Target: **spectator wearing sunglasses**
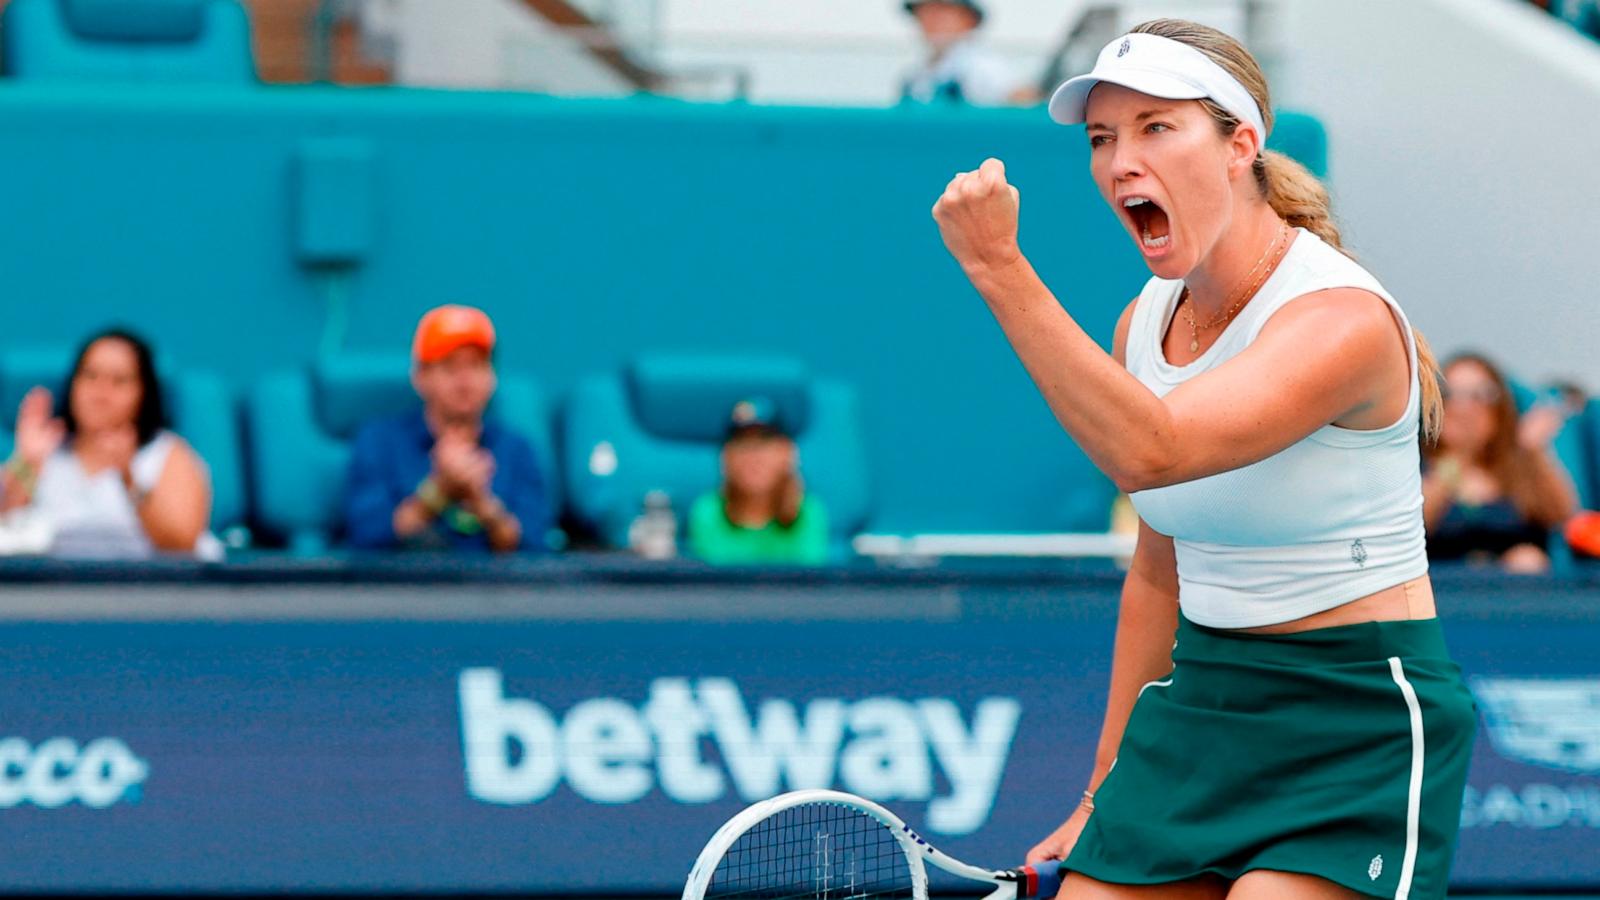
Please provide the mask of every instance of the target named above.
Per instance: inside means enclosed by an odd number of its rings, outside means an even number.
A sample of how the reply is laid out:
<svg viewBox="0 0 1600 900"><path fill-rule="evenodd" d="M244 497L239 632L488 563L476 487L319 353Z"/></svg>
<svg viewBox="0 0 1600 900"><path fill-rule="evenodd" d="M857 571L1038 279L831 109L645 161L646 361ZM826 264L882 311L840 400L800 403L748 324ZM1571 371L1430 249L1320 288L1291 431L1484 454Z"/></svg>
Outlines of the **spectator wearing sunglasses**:
<svg viewBox="0 0 1600 900"><path fill-rule="evenodd" d="M1520 416L1505 377L1486 357L1462 353L1445 364L1445 413L1440 440L1424 450L1424 518L1430 559L1493 563L1509 572L1533 574L1548 571L1550 562L1545 550L1551 532L1574 514L1578 503L1573 483L1551 450L1551 444L1566 415L1554 405L1539 405Z"/></svg>

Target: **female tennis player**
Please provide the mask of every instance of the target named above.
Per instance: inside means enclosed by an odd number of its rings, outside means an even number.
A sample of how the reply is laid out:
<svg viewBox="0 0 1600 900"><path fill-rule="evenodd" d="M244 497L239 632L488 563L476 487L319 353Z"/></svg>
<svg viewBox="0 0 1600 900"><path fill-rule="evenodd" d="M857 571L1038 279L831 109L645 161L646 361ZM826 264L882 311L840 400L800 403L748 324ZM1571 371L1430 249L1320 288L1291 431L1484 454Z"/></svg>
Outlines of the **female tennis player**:
<svg viewBox="0 0 1600 900"><path fill-rule="evenodd" d="M1101 469L1130 494L1141 519L1137 550L1123 590L1107 708L1095 768L1078 809L1029 854L1029 860L1066 859L1064 898L1444 898L1475 722L1474 705L1443 645L1424 556L1418 433L1436 430L1441 410L1435 362L1392 297L1341 249L1324 188L1302 167L1262 147L1273 120L1267 86L1257 62L1231 37L1194 23L1158 19L1110 42L1091 73L1064 83L1049 103L1056 122L1087 125L1092 177L1155 274L1116 325L1113 354L1103 352L1044 286L1017 245L1019 195L994 158L953 179L932 210L946 244L988 305L1060 422Z"/></svg>

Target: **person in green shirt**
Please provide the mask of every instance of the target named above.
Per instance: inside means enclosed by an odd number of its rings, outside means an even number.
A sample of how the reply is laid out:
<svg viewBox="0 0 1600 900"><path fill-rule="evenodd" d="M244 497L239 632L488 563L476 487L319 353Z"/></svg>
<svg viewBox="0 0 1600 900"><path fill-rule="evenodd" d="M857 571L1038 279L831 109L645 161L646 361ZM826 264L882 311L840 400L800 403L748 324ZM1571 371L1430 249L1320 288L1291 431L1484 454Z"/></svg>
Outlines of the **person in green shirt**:
<svg viewBox="0 0 1600 900"><path fill-rule="evenodd" d="M797 448L768 400L758 398L739 402L732 412L729 430L721 451L722 485L696 499L689 516L689 548L692 555L712 564L751 565L791 564L818 565L828 562L828 517L820 500L806 494L798 468Z"/></svg>

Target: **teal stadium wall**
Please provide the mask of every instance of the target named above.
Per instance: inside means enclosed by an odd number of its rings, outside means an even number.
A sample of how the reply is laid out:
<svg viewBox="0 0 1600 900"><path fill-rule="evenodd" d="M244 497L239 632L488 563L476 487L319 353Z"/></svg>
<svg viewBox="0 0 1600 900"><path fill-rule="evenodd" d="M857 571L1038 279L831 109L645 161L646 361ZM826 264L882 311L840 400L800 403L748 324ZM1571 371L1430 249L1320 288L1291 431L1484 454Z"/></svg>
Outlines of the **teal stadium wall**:
<svg viewBox="0 0 1600 900"><path fill-rule="evenodd" d="M860 393L873 493L872 529L893 531L1103 528L1112 489L1058 428L978 298L943 249L928 211L949 177L1000 156L1022 194L1022 245L1045 279L1094 337L1108 344L1117 314L1147 278L1136 252L1089 182L1083 131L1053 126L1040 110L812 109L690 104L664 100L566 100L525 95L278 87L106 87L12 83L0 88L0 168L7 183L0 235L5 317L0 349L74 342L101 324L127 322L148 333L167 358L220 372L239 393L259 374L306 364L318 355L333 293L346 296L349 350L404 350L417 317L435 303L481 305L501 329L502 365L537 375L559 400L580 374L616 369L642 350L771 350L798 355L816 372L853 381ZM1274 142L1321 170L1326 162L1322 131L1314 120L1286 115Z"/></svg>

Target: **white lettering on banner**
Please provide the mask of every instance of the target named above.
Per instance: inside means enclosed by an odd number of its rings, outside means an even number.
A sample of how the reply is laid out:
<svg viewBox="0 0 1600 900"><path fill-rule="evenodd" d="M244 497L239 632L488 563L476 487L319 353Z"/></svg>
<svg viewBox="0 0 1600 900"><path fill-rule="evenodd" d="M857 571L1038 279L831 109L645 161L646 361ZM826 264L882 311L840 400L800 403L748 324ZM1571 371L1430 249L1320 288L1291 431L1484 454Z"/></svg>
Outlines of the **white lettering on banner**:
<svg viewBox="0 0 1600 900"><path fill-rule="evenodd" d="M1461 818L1461 828L1485 828L1497 826L1542 830L1568 826L1600 829L1600 783L1571 783L1564 786L1544 783L1524 784L1519 790L1504 784L1494 784L1481 791L1469 786L1465 792Z"/></svg>
<svg viewBox="0 0 1600 900"><path fill-rule="evenodd" d="M818 699L806 705L803 724L792 702L774 699L762 702L754 729L737 687L729 679L702 679L698 685L698 695L711 720L711 734L721 750L739 793L745 797L766 798L782 791L784 782L792 789L825 788L831 785L844 731L844 705L840 700Z"/></svg>
<svg viewBox="0 0 1600 900"><path fill-rule="evenodd" d="M133 789L148 777L148 764L133 754L123 741L113 738L99 738L80 748L75 741L64 737L49 738L34 747L20 737L0 738L0 810L30 803L42 808L59 808L75 800L90 808L106 808L125 798L134 799Z"/></svg>
<svg viewBox="0 0 1600 900"><path fill-rule="evenodd" d="M930 798L933 788L932 766L914 706L901 700L889 698L872 698L856 702L850 710L849 727L855 736L840 759L840 778L855 787L857 793L882 801L898 800L925 801Z"/></svg>
<svg viewBox="0 0 1600 900"><path fill-rule="evenodd" d="M952 797L930 801L928 813L928 828L949 833L961 833L960 826L969 821L981 822L986 819L997 792L1020 713L1020 705L1013 700L990 698L981 702L977 708L970 737L962 724L959 709L948 700L926 699L918 704L941 766L953 783Z"/></svg>
<svg viewBox="0 0 1600 900"><path fill-rule="evenodd" d="M696 804L712 802L725 793L725 782L720 768L701 760L700 738L709 725L708 719L694 698L687 679L661 678L652 683L648 702L645 707L645 716L657 739L657 768L663 793L684 803Z"/></svg>
<svg viewBox="0 0 1600 900"><path fill-rule="evenodd" d="M844 789L877 800L927 801L928 831L963 835L982 827L992 808L1020 715L1020 704L1013 698L989 697L977 704L969 730L956 703L940 697L909 701L877 696L852 702L836 698L814 698L802 704L779 698L765 699L752 714L734 681L724 678L653 680L641 709L613 697L588 698L572 706L561 720L533 699L506 697L501 672L488 667L463 670L459 683L467 787L471 796L487 802L510 805L536 802L550 795L562 779L580 796L597 803L630 803L643 797L658 783L664 795L683 804L703 804L723 798L729 789L750 802L788 790L832 787L837 779ZM936 796L935 763L951 787L948 796ZM701 755L706 744L714 746L723 768Z"/></svg>
<svg viewBox="0 0 1600 900"><path fill-rule="evenodd" d="M651 735L635 709L618 700L596 698L571 709L562 729L564 754L568 780L577 792L597 802L608 803L628 803L642 798L651 790L652 778L646 764L652 756Z"/></svg>
<svg viewBox="0 0 1600 900"><path fill-rule="evenodd" d="M469 792L476 797L493 803L512 804L532 802L551 793L561 775L557 725L547 710L531 700L504 698L501 673L493 669L464 670L459 678L463 741ZM520 761L513 763L508 751L513 740L520 747Z"/></svg>

